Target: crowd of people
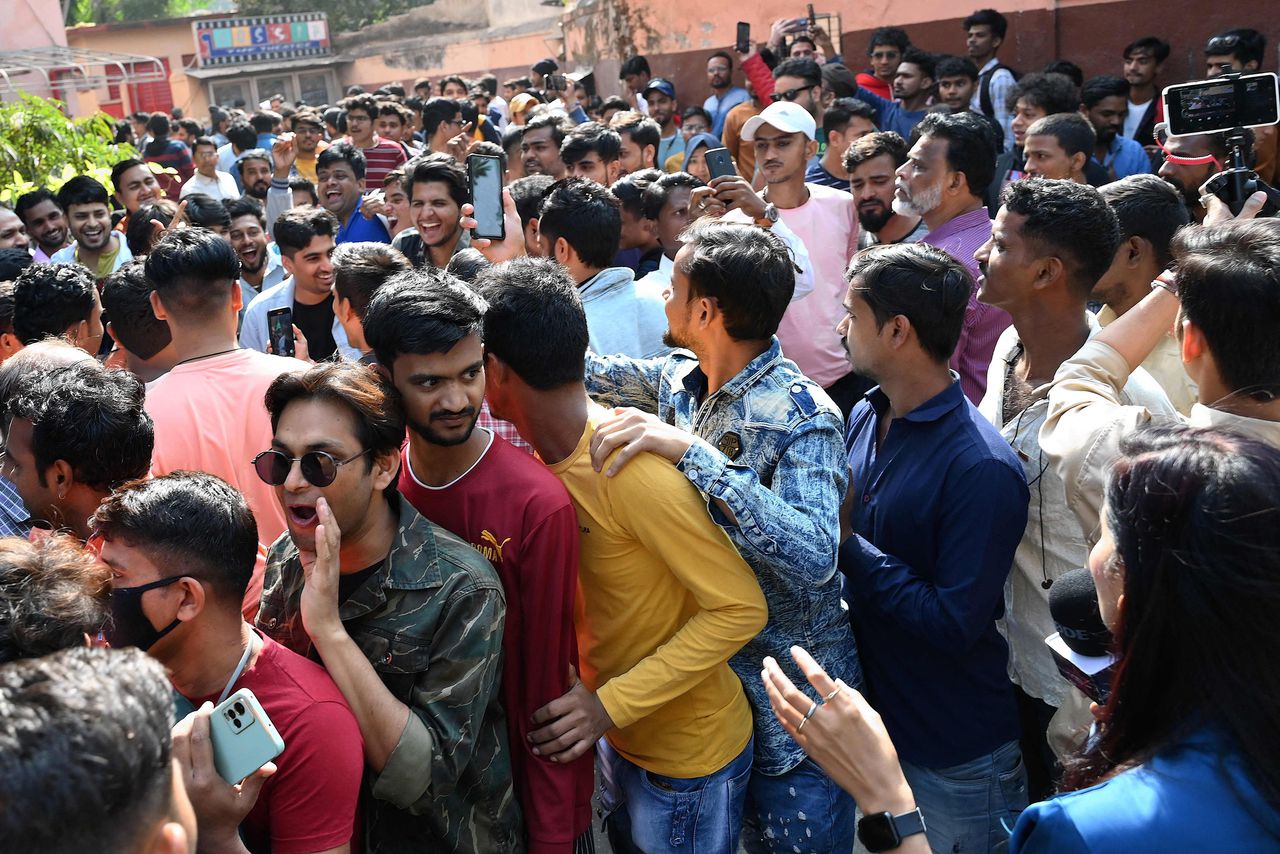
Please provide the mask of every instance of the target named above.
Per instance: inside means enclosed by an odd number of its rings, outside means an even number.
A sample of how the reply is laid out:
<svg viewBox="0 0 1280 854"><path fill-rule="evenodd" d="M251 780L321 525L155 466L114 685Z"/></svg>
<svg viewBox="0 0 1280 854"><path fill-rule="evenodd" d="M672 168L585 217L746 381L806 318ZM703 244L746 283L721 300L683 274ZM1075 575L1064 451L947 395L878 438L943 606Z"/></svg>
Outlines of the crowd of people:
<svg viewBox="0 0 1280 854"><path fill-rule="evenodd" d="M1233 144L1264 183L1276 177L1277 127L1171 136L1160 96L1171 46L1155 36L1133 40L1111 74L1087 79L1068 59L1021 75L1000 60L1009 22L990 8L965 18L954 56L923 52L900 27L877 29L856 63L809 16L776 20L765 43L710 54L704 91L681 92L639 55L625 60L612 98L545 58L520 79L453 77L350 91L339 104L212 108L208 122L138 113L117 129L142 155L113 165L110 187L84 174L0 208L0 849L51 852L594 852L601 832L614 852L746 852L1280 850L1280 683L1269 661L1280 592L1280 220L1262 216L1263 193L1229 204L1204 185L1232 165ZM250 689L284 748L246 778L223 780L223 702ZM1204 43L1205 78L1263 68L1265 37L1235 28ZM505 237L478 237L467 159L498 158ZM1083 579L1089 625L1065 622L1054 598Z"/></svg>

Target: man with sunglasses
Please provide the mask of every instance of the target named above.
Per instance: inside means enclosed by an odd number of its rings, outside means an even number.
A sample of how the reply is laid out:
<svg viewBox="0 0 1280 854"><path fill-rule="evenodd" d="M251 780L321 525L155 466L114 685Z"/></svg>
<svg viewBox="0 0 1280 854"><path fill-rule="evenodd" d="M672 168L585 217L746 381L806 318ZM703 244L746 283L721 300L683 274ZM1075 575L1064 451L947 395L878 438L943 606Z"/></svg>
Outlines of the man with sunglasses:
<svg viewBox="0 0 1280 854"><path fill-rule="evenodd" d="M814 118L815 124L821 120L824 105L822 79L820 67L813 59L798 57L782 61L773 71L774 89L770 97L772 103L783 101L796 103L808 112Z"/></svg>
<svg viewBox="0 0 1280 854"><path fill-rule="evenodd" d="M504 715L499 702L505 596L496 571L476 550L419 515L394 489L407 424L391 384L371 368L351 363L326 363L301 374L282 374L264 396L274 432L268 448L255 458L256 474L273 490L286 513L288 531L271 549L258 627L282 645L321 662L351 706L364 741L366 776L363 801L366 851L445 850L475 854L505 854L522 848L519 808L514 797Z"/></svg>
<svg viewBox="0 0 1280 854"><path fill-rule="evenodd" d="M137 646L166 667L180 709L178 718L207 704L216 705L240 689L252 690L286 745L273 762L276 768L247 812L226 809L231 787L219 779L189 783L201 841L215 851L212 840L236 841L240 832L247 849L342 854L351 850L364 760L360 732L349 705L322 667L253 630L240 611L258 551L255 521L242 496L227 483L206 473L181 472L122 486L99 506L91 521L102 561L111 569L111 618L105 635L113 648Z"/></svg>
<svg viewBox="0 0 1280 854"><path fill-rule="evenodd" d="M306 363L237 346L237 314L242 306L239 258L228 242L203 228L183 228L169 232L152 250L146 261L146 276L156 287L150 298L155 316L169 325L177 360L173 368L147 390L146 408L155 423L156 445L151 472L157 476L180 470L202 471L218 476L240 490L257 520L261 551L285 531L285 517L272 490L261 483L249 462L270 440L270 424L261 403L267 387L281 373L306 369ZM249 619L256 612L261 592L262 566L260 562L244 596L244 612Z"/></svg>

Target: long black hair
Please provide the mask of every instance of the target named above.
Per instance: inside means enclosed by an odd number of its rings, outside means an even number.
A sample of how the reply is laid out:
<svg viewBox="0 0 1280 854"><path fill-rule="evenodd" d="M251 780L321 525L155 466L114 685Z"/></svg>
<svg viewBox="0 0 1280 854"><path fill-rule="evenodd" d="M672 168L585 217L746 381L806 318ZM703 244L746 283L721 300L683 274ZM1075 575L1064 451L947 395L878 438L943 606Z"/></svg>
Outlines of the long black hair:
<svg viewBox="0 0 1280 854"><path fill-rule="evenodd" d="M1205 429L1167 428L1137 432L1121 445L1125 456L1116 463L1107 486L1106 513L1117 551L1108 571L1122 571L1124 597L1115 638L1121 660L1098 739L1067 767L1066 789L1087 787L1120 770L1139 765L1196 732L1208 728L1225 737L1270 809L1280 810L1280 667L1280 634L1275 627L1280 608L1280 450L1237 434Z"/></svg>

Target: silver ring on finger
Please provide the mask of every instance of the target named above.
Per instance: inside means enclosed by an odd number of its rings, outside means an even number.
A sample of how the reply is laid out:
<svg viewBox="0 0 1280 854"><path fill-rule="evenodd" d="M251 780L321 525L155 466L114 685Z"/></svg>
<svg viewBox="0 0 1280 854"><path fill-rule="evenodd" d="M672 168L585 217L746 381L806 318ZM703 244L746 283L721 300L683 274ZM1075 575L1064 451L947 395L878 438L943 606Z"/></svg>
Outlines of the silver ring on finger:
<svg viewBox="0 0 1280 854"><path fill-rule="evenodd" d="M814 715L819 707L819 703L816 701L811 701L811 706L805 714L801 722L797 728L797 732L801 731L810 718Z"/></svg>

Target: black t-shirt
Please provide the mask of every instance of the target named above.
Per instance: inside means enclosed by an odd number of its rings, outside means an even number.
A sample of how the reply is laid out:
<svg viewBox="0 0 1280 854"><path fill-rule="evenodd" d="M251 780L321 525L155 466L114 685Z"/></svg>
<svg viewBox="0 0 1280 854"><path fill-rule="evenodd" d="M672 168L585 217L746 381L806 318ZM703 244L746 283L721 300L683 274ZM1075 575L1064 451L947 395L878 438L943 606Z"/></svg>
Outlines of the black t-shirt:
<svg viewBox="0 0 1280 854"><path fill-rule="evenodd" d="M357 572L339 576L339 587L338 596L339 604L343 603L371 576L382 566L383 560Z"/></svg>
<svg viewBox="0 0 1280 854"><path fill-rule="evenodd" d="M293 304L293 320L307 340L309 356L314 361L318 362L330 358L335 352L337 348L332 329L334 321L333 304L333 296L329 295L321 302L314 305L305 305L295 300Z"/></svg>

